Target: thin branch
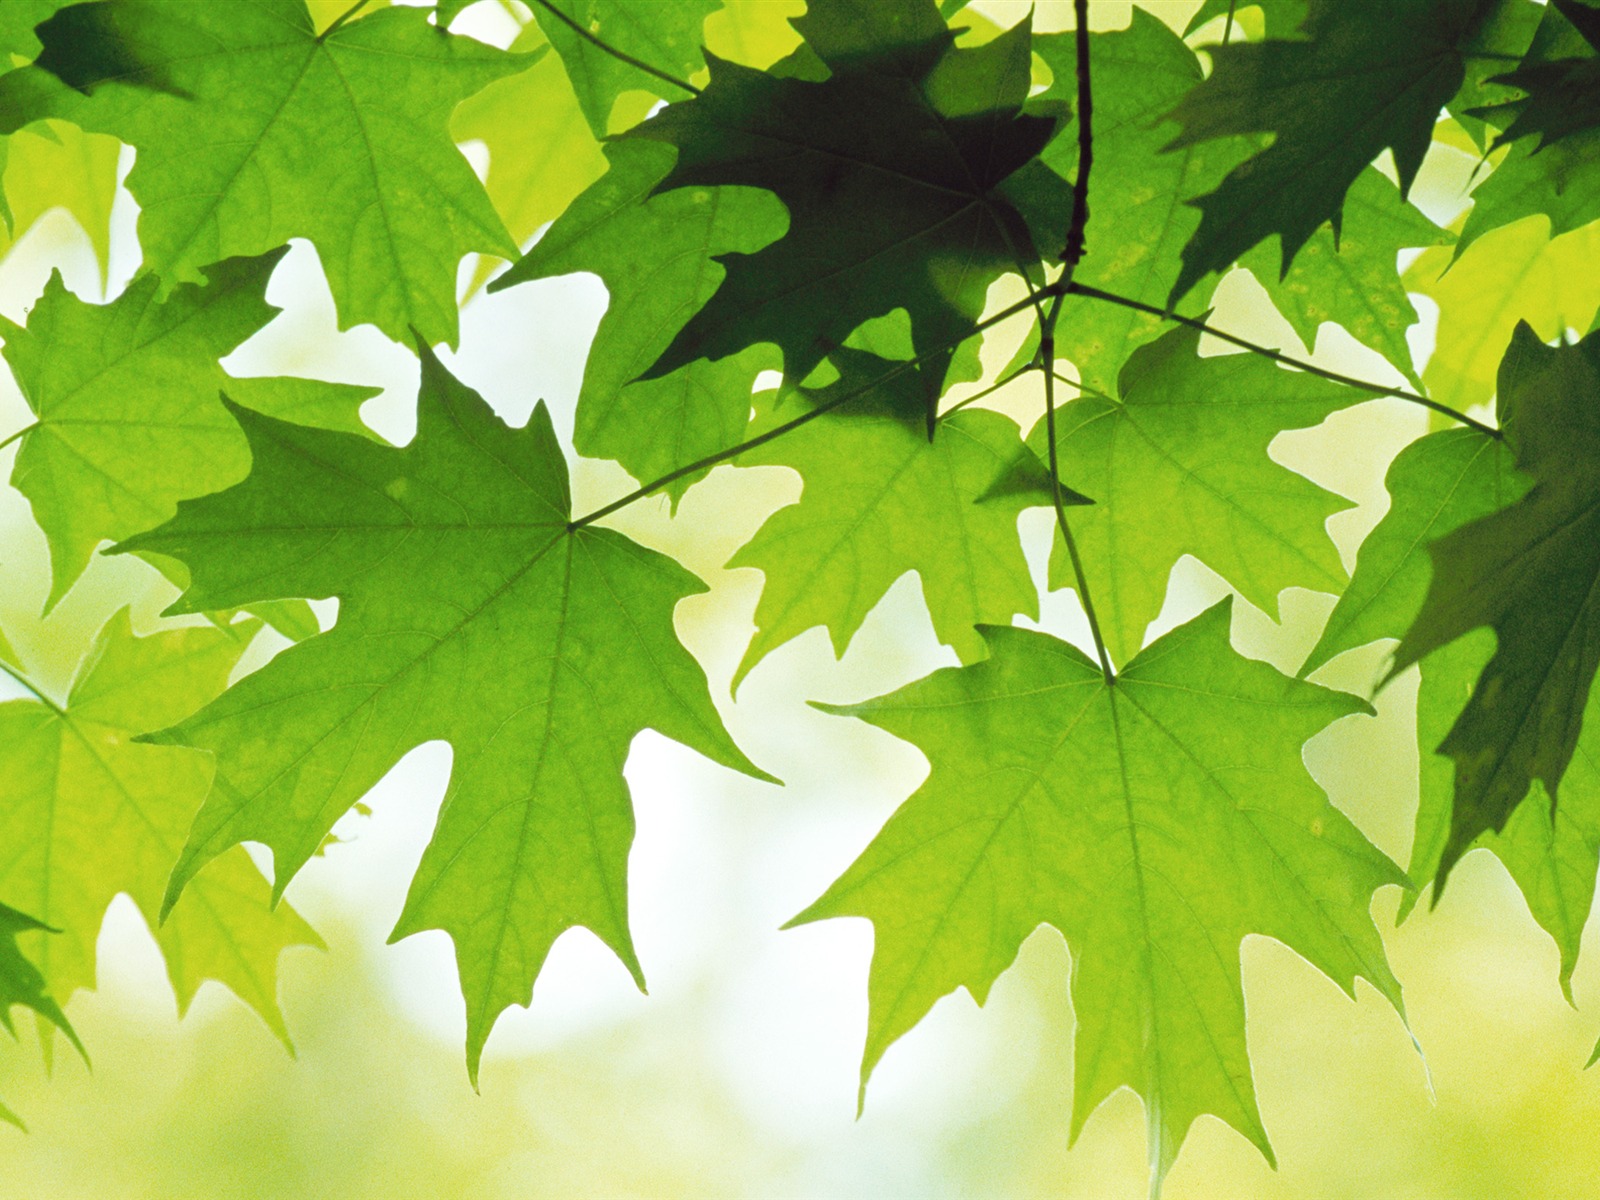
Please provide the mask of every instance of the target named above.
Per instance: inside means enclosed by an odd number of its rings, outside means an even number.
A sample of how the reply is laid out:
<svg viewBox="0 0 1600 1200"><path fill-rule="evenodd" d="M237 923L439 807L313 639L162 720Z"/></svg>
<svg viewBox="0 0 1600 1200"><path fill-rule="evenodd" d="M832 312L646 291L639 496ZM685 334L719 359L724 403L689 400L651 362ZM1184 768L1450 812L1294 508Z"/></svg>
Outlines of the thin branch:
<svg viewBox="0 0 1600 1200"><path fill-rule="evenodd" d="M1088 201L1088 184L1093 162L1092 119L1092 95L1090 83L1090 44L1088 22L1088 0L1074 0L1078 123L1078 165L1073 191L1074 207L1064 249L1061 256L1066 268L1065 278L1070 280L1085 251L1085 230L1089 214Z"/></svg>
<svg viewBox="0 0 1600 1200"><path fill-rule="evenodd" d="M20 440L21 438L39 427L40 422L36 421L10 435L0 441L0 450Z"/></svg>
<svg viewBox="0 0 1600 1200"><path fill-rule="evenodd" d="M1060 297L1060 287L1058 282L1035 291L997 313L979 322L962 334L911 359L896 364L894 368L870 382L832 399L784 424L755 437L676 469L636 489L621 498L568 523L568 531L575 531L646 497L671 482L731 459L748 450L772 440L884 384L919 365L929 358L957 346L968 338L995 326L1037 304L1041 297Z"/></svg>
<svg viewBox="0 0 1600 1200"><path fill-rule="evenodd" d="M1238 0L1230 0L1221 44L1225 46L1229 44L1235 25L1235 11Z"/></svg>
<svg viewBox="0 0 1600 1200"><path fill-rule="evenodd" d="M342 13L320 34L314 39L319 43L323 42L341 28L369 3L369 0L357 0L354 4Z"/></svg>
<svg viewBox="0 0 1600 1200"><path fill-rule="evenodd" d="M67 715L63 708L49 697L37 686L23 674L0 659L0 671L11 678L57 715L63 718Z"/></svg>
<svg viewBox="0 0 1600 1200"><path fill-rule="evenodd" d="M937 419L941 422L952 415L1008 386L1017 379L1031 371L1039 369L1037 361L1030 361L982 390L952 405L939 414Z"/></svg>
<svg viewBox="0 0 1600 1200"><path fill-rule="evenodd" d="M1067 285L1066 291L1163 318L1193 328L1275 362L1381 397L1392 396L1437 412L1497 440L1504 436L1501 430L1483 423L1455 409L1406 389L1372 383L1292 357L1216 328L1199 319L1181 315L1150 304L1084 284L1074 282Z"/></svg>
<svg viewBox="0 0 1600 1200"><path fill-rule="evenodd" d="M694 85L611 46L590 30L561 10L550 0L533 0L541 7L584 39L611 56L641 71L694 96L699 96L702 90Z"/></svg>

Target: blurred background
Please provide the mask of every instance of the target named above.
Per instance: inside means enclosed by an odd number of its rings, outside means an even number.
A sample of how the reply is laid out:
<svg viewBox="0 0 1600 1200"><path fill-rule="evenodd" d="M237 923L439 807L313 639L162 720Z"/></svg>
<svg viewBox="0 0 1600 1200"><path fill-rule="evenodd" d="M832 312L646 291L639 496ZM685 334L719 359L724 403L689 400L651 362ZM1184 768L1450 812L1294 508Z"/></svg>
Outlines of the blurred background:
<svg viewBox="0 0 1600 1200"><path fill-rule="evenodd" d="M531 1009L507 1011L490 1039L477 1095L463 1066L464 1017L449 940L437 932L385 945L449 776L450 748L433 743L408 754L293 883L288 897L325 937L327 950L294 949L283 957L281 995L294 1055L234 996L209 984L181 1022L144 921L124 897L109 912L99 943L99 987L67 1008L95 1065L58 1050L49 1069L30 1021L0 1051L0 1095L29 1122L29 1134L0 1126L0 1194L9 1197L1091 1197L1108 1200L1145 1196L1144 1117L1136 1097L1119 1092L1068 1151L1073 1023L1065 946L1051 929L1037 931L981 1011L964 992L948 998L882 1060L858 1120L854 1108L872 932L863 921L837 921L779 932L857 853L927 772L920 753L880 732L806 705L874 696L955 660L933 636L915 576L900 580L838 663L819 628L773 653L731 698L727 682L749 636L760 575L720 568L769 512L798 496L798 478L783 470L721 468L669 517L664 499L633 505L614 524L680 557L712 585L676 615L736 739L784 788L740 778L649 732L636 740L627 768L639 822L631 865L632 923L651 994L640 996L619 963L583 930L565 935L544 967ZM1239 1135L1208 1117L1195 1126L1165 1189L1172 1200L1265 1197L1443 1200L1591 1197L1600 1178L1600 1071L1581 1072L1600 1027L1600 970L1592 937L1574 979L1575 1012L1557 987L1557 955L1496 859L1479 850L1462 862L1442 903L1393 929L1398 893L1381 892L1374 909L1405 992L1409 1028L1365 985L1354 1004L1289 950L1259 937L1243 946L1254 1074L1280 1166L1275 1173ZM471 297L451 367L515 424L543 397L567 436L586 346L607 300L594 278L566 278ZM314 251L297 243L268 290L284 313L226 362L235 375L289 373L386 387L362 414L391 440L409 439L417 360L369 328L339 333ZM103 558L42 624L48 569L44 543L18 493L0 490L0 623L51 684L64 684L105 616L136 594L135 628L152 629L174 589L139 561ZM1350 717L1311 743L1306 758L1318 781L1381 849L1405 863L1416 802L1415 681L1404 676L1378 696L1378 718ZM1381 478L1392 452L1427 429L1425 412L1377 400L1273 444L1274 456L1360 504L1329 523L1347 559L1387 506ZM53 268L82 299L115 296L138 262L134 206L118 192L108 245L97 245L60 209L42 215L0 261L0 313L22 322ZM1304 348L1247 275L1235 273L1218 296L1219 325L1367 378L1393 379L1392 369L1331 326ZM1240 603L1233 636L1241 650L1292 671L1315 638L1332 598L1291 591L1281 627ZM1440 222L1461 210L1473 159L1436 147L1415 198ZM1159 629L1186 619L1223 591L1217 578L1189 559L1177 570ZM1318 680L1369 694L1385 652L1381 646L1333 662ZM612 463L576 465L579 511L632 486ZM1083 633L1074 600L1048 596L1041 625L1069 638ZM502 45L517 32L502 10L478 4L467 27ZM1041 584L1050 517L1035 511L1022 522ZM28 422L10 376L0 380L0 435ZM997 370L1022 336L1022 327L993 336L984 357ZM996 405L1030 422L1038 396L1000 393ZM1097 26L1125 25L1128 6L1096 0ZM1425 358L1437 309L1425 300L1415 348ZM990 3L982 12L1009 26L1028 6ZM1181 26L1195 0L1150 6ZM1067 4L1041 6L1039 25L1061 27ZM480 276L471 260L461 268L464 294Z"/></svg>

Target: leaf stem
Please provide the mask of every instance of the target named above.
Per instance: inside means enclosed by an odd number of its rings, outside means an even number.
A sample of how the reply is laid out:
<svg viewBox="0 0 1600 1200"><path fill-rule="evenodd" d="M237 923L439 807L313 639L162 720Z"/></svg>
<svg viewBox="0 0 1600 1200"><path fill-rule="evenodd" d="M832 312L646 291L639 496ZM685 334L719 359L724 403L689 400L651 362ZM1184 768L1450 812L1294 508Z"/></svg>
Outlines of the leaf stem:
<svg viewBox="0 0 1600 1200"><path fill-rule="evenodd" d="M0 440L0 450L3 450L40 426L40 422L36 421Z"/></svg>
<svg viewBox="0 0 1600 1200"><path fill-rule="evenodd" d="M1039 369L1037 361L1030 361L992 384L954 404L939 414L937 419L941 422L952 415L1008 386L1017 379L1031 371Z"/></svg>
<svg viewBox="0 0 1600 1200"><path fill-rule="evenodd" d="M1235 25L1235 11L1237 4L1237 0L1230 0L1221 44L1225 46L1229 44Z"/></svg>
<svg viewBox="0 0 1600 1200"><path fill-rule="evenodd" d="M1394 397L1430 409L1497 440L1503 437L1503 431L1483 423L1453 408L1405 389L1372 383L1289 356L1214 327L1199 319L1181 315L1150 304L1084 284L1069 281L1064 291L1150 314L1193 328L1275 362L1381 397Z"/></svg>
<svg viewBox="0 0 1600 1200"><path fill-rule="evenodd" d="M1078 592L1089 626L1098 659L1106 685L1111 688L1116 681L1080 554L1067 517L1061 488L1054 388L1057 377L1053 368L1054 356L1054 329L1062 297L1058 294L1052 301L1047 328L1041 332L1040 358L1044 364L1044 387L1048 464L1056 522L1069 556Z"/></svg>
<svg viewBox="0 0 1600 1200"><path fill-rule="evenodd" d="M65 719L67 714L61 705L57 704L36 685L22 673L0 659L0 671L11 678L61 718Z"/></svg>
<svg viewBox="0 0 1600 1200"><path fill-rule="evenodd" d="M550 0L532 0L584 39L611 56L647 74L684 91L693 96L699 96L702 90L694 85L628 54L610 45L594 33L560 9Z"/></svg>
<svg viewBox="0 0 1600 1200"><path fill-rule="evenodd" d="M319 45L341 28L369 3L369 0L357 0L350 7L343 12L326 28L315 39Z"/></svg>

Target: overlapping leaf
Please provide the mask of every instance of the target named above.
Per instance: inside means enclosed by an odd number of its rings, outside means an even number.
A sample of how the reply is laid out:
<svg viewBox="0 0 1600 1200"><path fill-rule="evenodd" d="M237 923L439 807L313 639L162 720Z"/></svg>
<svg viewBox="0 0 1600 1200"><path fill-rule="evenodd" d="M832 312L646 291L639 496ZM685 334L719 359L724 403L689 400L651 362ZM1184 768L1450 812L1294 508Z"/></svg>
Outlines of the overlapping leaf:
<svg viewBox="0 0 1600 1200"><path fill-rule="evenodd" d="M337 596L342 603L335 628L295 646L198 713L153 739L212 751L218 775L173 875L169 904L205 862L243 839L271 848L280 892L337 821L412 746L447 739L455 750L450 787L394 936L440 928L454 938L467 1004L469 1069L474 1076L488 1030L504 1007L529 1001L534 978L557 935L576 924L591 928L641 978L627 925L626 866L634 823L621 768L635 733L652 727L732 767L758 774L724 732L699 668L676 640L671 619L675 603L703 586L677 564L610 531L570 525L567 471L543 405L525 429L508 429L420 345L425 360L417 437L401 450L235 410L250 439L255 467L243 485L182 506L174 521L125 545L179 557L195 579L178 607L201 611L279 596Z"/></svg>
<svg viewBox="0 0 1600 1200"><path fill-rule="evenodd" d="M577 31L580 27L612 49L659 70L685 79L703 68L702 29L706 16L721 7L721 0L676 0L668 5L655 0L536 0L529 8L565 65L584 114L596 137L605 137L615 101L626 90L641 90L671 99L681 98L682 93L658 77L608 52Z"/></svg>
<svg viewBox="0 0 1600 1200"><path fill-rule="evenodd" d="M484 186L513 240L521 247L542 227L561 216L578 196L605 171L607 165L599 144L584 122L566 72L558 56L545 54L529 69L495 82L459 105L451 122L451 135L459 142L482 140L490 156ZM545 43L537 26L529 24L510 46L514 52L532 52ZM474 289L485 284L498 262L481 259L473 280Z"/></svg>
<svg viewBox="0 0 1600 1200"><path fill-rule="evenodd" d="M1429 544L1465 525L1496 512L1520 497L1526 488L1515 472L1504 441L1466 427L1431 434L1404 448L1391 465L1384 481L1391 498L1389 511L1362 543L1355 570L1300 672L1307 676L1341 653L1381 639L1401 639L1421 611L1431 575Z"/></svg>
<svg viewBox="0 0 1600 1200"><path fill-rule="evenodd" d="M943 670L888 696L832 711L853 714L917 745L930 759L931 774L857 860L797 922L844 916L868 917L876 933L863 1073L943 995L964 986L980 1001L1035 927L1046 922L1062 931L1074 956L1072 995L1077 1020L1073 1132L1117 1088L1131 1086L1147 1104L1152 1172L1165 1175L1192 1120L1207 1111L1229 1122L1271 1157L1254 1095L1246 1049L1238 944L1249 933L1264 933L1288 944L1350 992L1360 975L1398 1006L1401 998L1367 909L1376 888L1405 878L1321 793L1301 763L1302 743L1333 720L1364 708L1356 698L1290 679L1231 650L1227 601L1148 647L1108 688L1099 668L1077 649L1045 635L1008 628L987 629L990 657L975 666Z"/></svg>
<svg viewBox="0 0 1600 1200"><path fill-rule="evenodd" d="M1481 235L1538 213L1549 217L1549 233L1553 238L1600 219L1600 131L1576 134L1535 152L1528 143L1514 144L1503 160L1472 193L1473 206L1463 226L1456 251L1459 256Z"/></svg>
<svg viewBox="0 0 1600 1200"><path fill-rule="evenodd" d="M980 500L1024 448L1015 422L997 413L972 408L944 418L930 443L921 421L905 415L916 410L917 380L909 370L849 401L849 411L821 417L739 457L739 465L784 465L799 471L804 487L799 502L777 511L727 565L762 569L766 580L755 616L757 631L735 676L736 681L770 651L811 626L825 625L840 656L871 609L904 572L917 571L937 635L968 661L982 654L976 625L1009 622L1015 613L1037 616L1037 595L1018 539L1017 514L1037 499L1018 493ZM771 392L752 432L760 432L801 415L803 405L819 405L860 392L896 365L861 351L840 350L831 359L841 371L837 382L776 409Z"/></svg>
<svg viewBox="0 0 1600 1200"><path fill-rule="evenodd" d="M48 991L42 974L24 955L17 941L23 935L52 932L49 927L24 913L0 904L0 1023L14 1035L12 1009L19 1004L31 1009L64 1033L82 1053L82 1046L66 1017ZM0 1104L0 1119L20 1128L24 1127L20 1118L4 1104Z"/></svg>
<svg viewBox="0 0 1600 1200"><path fill-rule="evenodd" d="M1592 699L1582 712L1584 726L1561 784L1561 803L1554 806L1547 791L1538 782L1512 811L1500 833L1483 832L1470 844L1486 847L1502 861L1524 895L1532 916L1554 939L1559 953L1559 979L1568 999L1585 927L1592 907L1600 856L1600 711ZM1435 753L1475 690L1475 683L1490 655L1490 639L1481 632L1433 652L1422 662L1417 711L1420 799L1410 869L1415 880L1437 877L1452 833L1456 768L1448 757Z"/></svg>
<svg viewBox="0 0 1600 1200"><path fill-rule="evenodd" d="M769 193L742 187L683 188L655 194L674 163L672 150L651 142L630 140L607 146L608 172L573 203L522 260L490 286L491 292L526 281L583 271L598 273L611 295L587 360L574 428L574 447L582 454L616 459L639 480L653 479L738 443L749 421L752 381L771 355L755 349L716 361L694 360L661 377L638 379L723 281L719 256L754 253L784 231L783 209ZM697 478L690 475L668 486L674 502Z"/></svg>
<svg viewBox="0 0 1600 1200"><path fill-rule="evenodd" d="M208 285L183 285L160 303L156 278L146 275L108 306L79 302L54 275L23 329L0 317L4 354L36 419L17 453L11 481L27 497L52 549L52 605L72 586L100 542L146 530L173 516L177 500L222 489L244 478L250 462L244 436L219 399L219 388L262 411L304 423L349 430L363 429L356 410L379 389L284 377L240 379L229 376L217 363L278 313L264 298L268 278L283 249L252 259L238 259L211 266Z"/></svg>
<svg viewBox="0 0 1600 1200"><path fill-rule="evenodd" d="M1421 612L1396 651L1395 671L1420 660L1427 654L1484 625L1494 628L1498 648L1440 750L1455 761L1454 805L1450 832L1439 861L1440 880L1482 832L1501 830L1536 779L1559 806L1561 781L1574 752L1600 655L1600 455L1600 334L1558 349L1547 348L1527 326L1520 326L1501 367L1498 405L1516 467L1533 485L1523 498L1430 544L1433 574Z"/></svg>
<svg viewBox="0 0 1600 1200"><path fill-rule="evenodd" d="M1287 371L1251 354L1198 358L1198 331L1181 326L1133 354L1121 374L1119 400L1086 395L1061 407L1057 420L1061 482L1095 501L1072 515L1072 526L1112 659L1126 663L1141 648L1147 627L1162 609L1170 569L1184 554L1192 554L1228 580L1245 598L1275 618L1279 591L1295 586L1338 592L1345 582L1344 570L1323 523L1349 503L1272 461L1266 450L1278 432L1316 425L1337 409L1367 399L1365 394L1309 374ZM1049 571L1052 587L1076 586L1058 536ZM1044 422L1029 434L1029 444L1046 459Z"/></svg>
<svg viewBox="0 0 1600 1200"><path fill-rule="evenodd" d="M261 254L299 236L316 244L344 326L370 322L397 339L414 326L432 341L456 341L455 267L470 250L511 257L516 251L468 164L450 141L447 122L456 104L491 82L528 65L528 60L433 28L424 9L391 7L317 35L300 0L235 0L227 5L175 0L102 0L65 8L38 30L45 48L35 66L0 76L0 127L8 132L24 122L54 115L131 143L139 153L126 184L141 206L139 233L146 261L169 285L203 280L205 265L227 257Z"/></svg>
<svg viewBox="0 0 1600 1200"><path fill-rule="evenodd" d="M1451 243L1452 237L1401 198L1394 184L1372 167L1358 175L1345 198L1338 238L1329 227L1320 228L1299 250L1285 274L1273 238L1259 244L1239 260L1256 276L1303 343L1313 347L1320 324L1337 323L1358 341L1379 352L1417 388L1422 388L1405 335L1420 319L1401 280L1396 258L1402 249Z"/></svg>
<svg viewBox="0 0 1600 1200"><path fill-rule="evenodd" d="M1408 191L1430 142L1438 113L1464 83L1468 59L1481 50L1497 9L1509 0L1311 0L1304 40L1230 44L1213 48L1216 72L1183 100L1173 115L1185 125L1173 148L1221 137L1271 132L1274 142L1230 173L1219 188L1199 200L1201 226L1183 253L1183 270L1169 297L1175 301L1209 273L1223 269L1269 235L1279 234L1284 267L1324 221L1337 224L1346 190L1381 151L1393 150L1402 193Z"/></svg>
<svg viewBox="0 0 1600 1200"><path fill-rule="evenodd" d="M1600 9L1577 0L1552 0L1528 53L1519 68L1496 78L1496 82L1514 87L1525 93L1523 98L1487 110L1486 115L1511 117L1497 140L1497 145L1525 138L1535 138L1534 149L1541 149L1566 138L1600 128L1600 14Z"/></svg>
<svg viewBox="0 0 1600 1200"><path fill-rule="evenodd" d="M1440 308L1436 345L1422 376L1431 398L1464 412L1493 398L1498 368L1517 324L1525 321L1544 340L1554 339L1573 329L1586 330L1600 309L1600 224L1591 224L1552 239L1545 221L1524 220L1484 234L1454 263L1447 247L1427 250L1408 268L1405 278L1408 289L1429 296Z"/></svg>
<svg viewBox="0 0 1600 1200"><path fill-rule="evenodd" d="M182 1012L205 980L219 980L252 1006L280 1037L288 1039L276 994L278 958L290 945L322 945L314 931L287 905L271 906L269 886L239 846L206 867L162 924L156 925L166 881L212 778L209 756L189 749L134 744L134 736L182 719L220 693L259 621L224 628L192 627L135 638L125 610L111 619L86 658L63 706L22 699L0 704L0 774L8 781L0 845L0 899L33 912L61 932L27 939L29 953L59 998L95 984L96 941L108 903L126 892L153 926Z"/></svg>
<svg viewBox="0 0 1600 1200"><path fill-rule="evenodd" d="M1066 183L1033 158L1056 131L1055 119L1020 113L1031 83L1028 22L977 49L959 50L931 0L817 0L796 23L813 57L830 72L824 80L778 77L716 60L703 95L668 107L630 135L671 143L679 156L659 190L736 184L773 191L789 210L789 230L783 238L753 255L725 257L726 279L645 374L662 376L698 358L722 358L763 341L780 346L787 375L799 382L861 323L902 307L911 315L914 347L924 362L923 406L930 421L955 344L971 331L991 282L1060 247L1038 246L1010 196L1017 192L1030 212L1050 213L1064 235L1071 199Z"/></svg>

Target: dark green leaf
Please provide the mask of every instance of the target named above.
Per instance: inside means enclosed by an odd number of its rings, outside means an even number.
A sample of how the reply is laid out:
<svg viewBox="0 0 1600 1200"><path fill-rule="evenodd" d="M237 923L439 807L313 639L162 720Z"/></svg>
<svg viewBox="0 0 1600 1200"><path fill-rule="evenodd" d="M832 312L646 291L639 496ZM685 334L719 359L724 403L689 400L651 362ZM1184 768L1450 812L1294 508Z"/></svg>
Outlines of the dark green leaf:
<svg viewBox="0 0 1600 1200"><path fill-rule="evenodd" d="M1600 658L1600 615L1594 600L1600 585L1600 334L1575 345L1551 350L1522 324L1501 366L1498 404L1516 466L1534 485L1523 498L1430 544L1433 575L1422 610L1396 650L1396 672L1482 625L1495 629L1497 650L1440 750L1456 761L1453 822L1438 868L1441 882L1462 853L1486 830L1501 830L1536 779L1559 805L1561 781L1577 744L1583 712Z"/></svg>
<svg viewBox="0 0 1600 1200"><path fill-rule="evenodd" d="M1030 83L1030 30L1027 22L974 50L958 50L931 0L817 0L795 24L830 74L823 82L777 77L716 60L704 95L670 107L629 134L676 145L679 159L658 190L736 184L771 189L789 210L787 235L754 255L723 257L727 276L709 302L686 325L644 377L662 376L698 358L723 358L761 341L780 346L789 378L801 381L861 323L902 307L910 314L916 352L925 357L923 407L930 421L956 343L972 330L992 282L1006 272L1032 271L1040 249L1003 187L1055 134L1054 119L1020 114ZM1071 192L1059 179L1056 211L1066 212ZM1030 204L1039 205L1038 175L1032 177Z"/></svg>
<svg viewBox="0 0 1600 1200"><path fill-rule="evenodd" d="M1502 0L1311 0L1305 40L1233 44L1212 48L1216 72L1185 98L1172 114L1185 126L1172 148L1235 135L1272 133L1274 142L1233 171L1220 187L1197 202L1203 214L1199 230L1185 249L1183 270L1169 297L1174 302L1210 272L1222 270L1270 234L1281 236L1283 270L1322 223L1338 221L1345 192L1373 159L1392 148L1403 194L1408 191L1429 145L1440 109L1456 95L1480 38Z"/></svg>

